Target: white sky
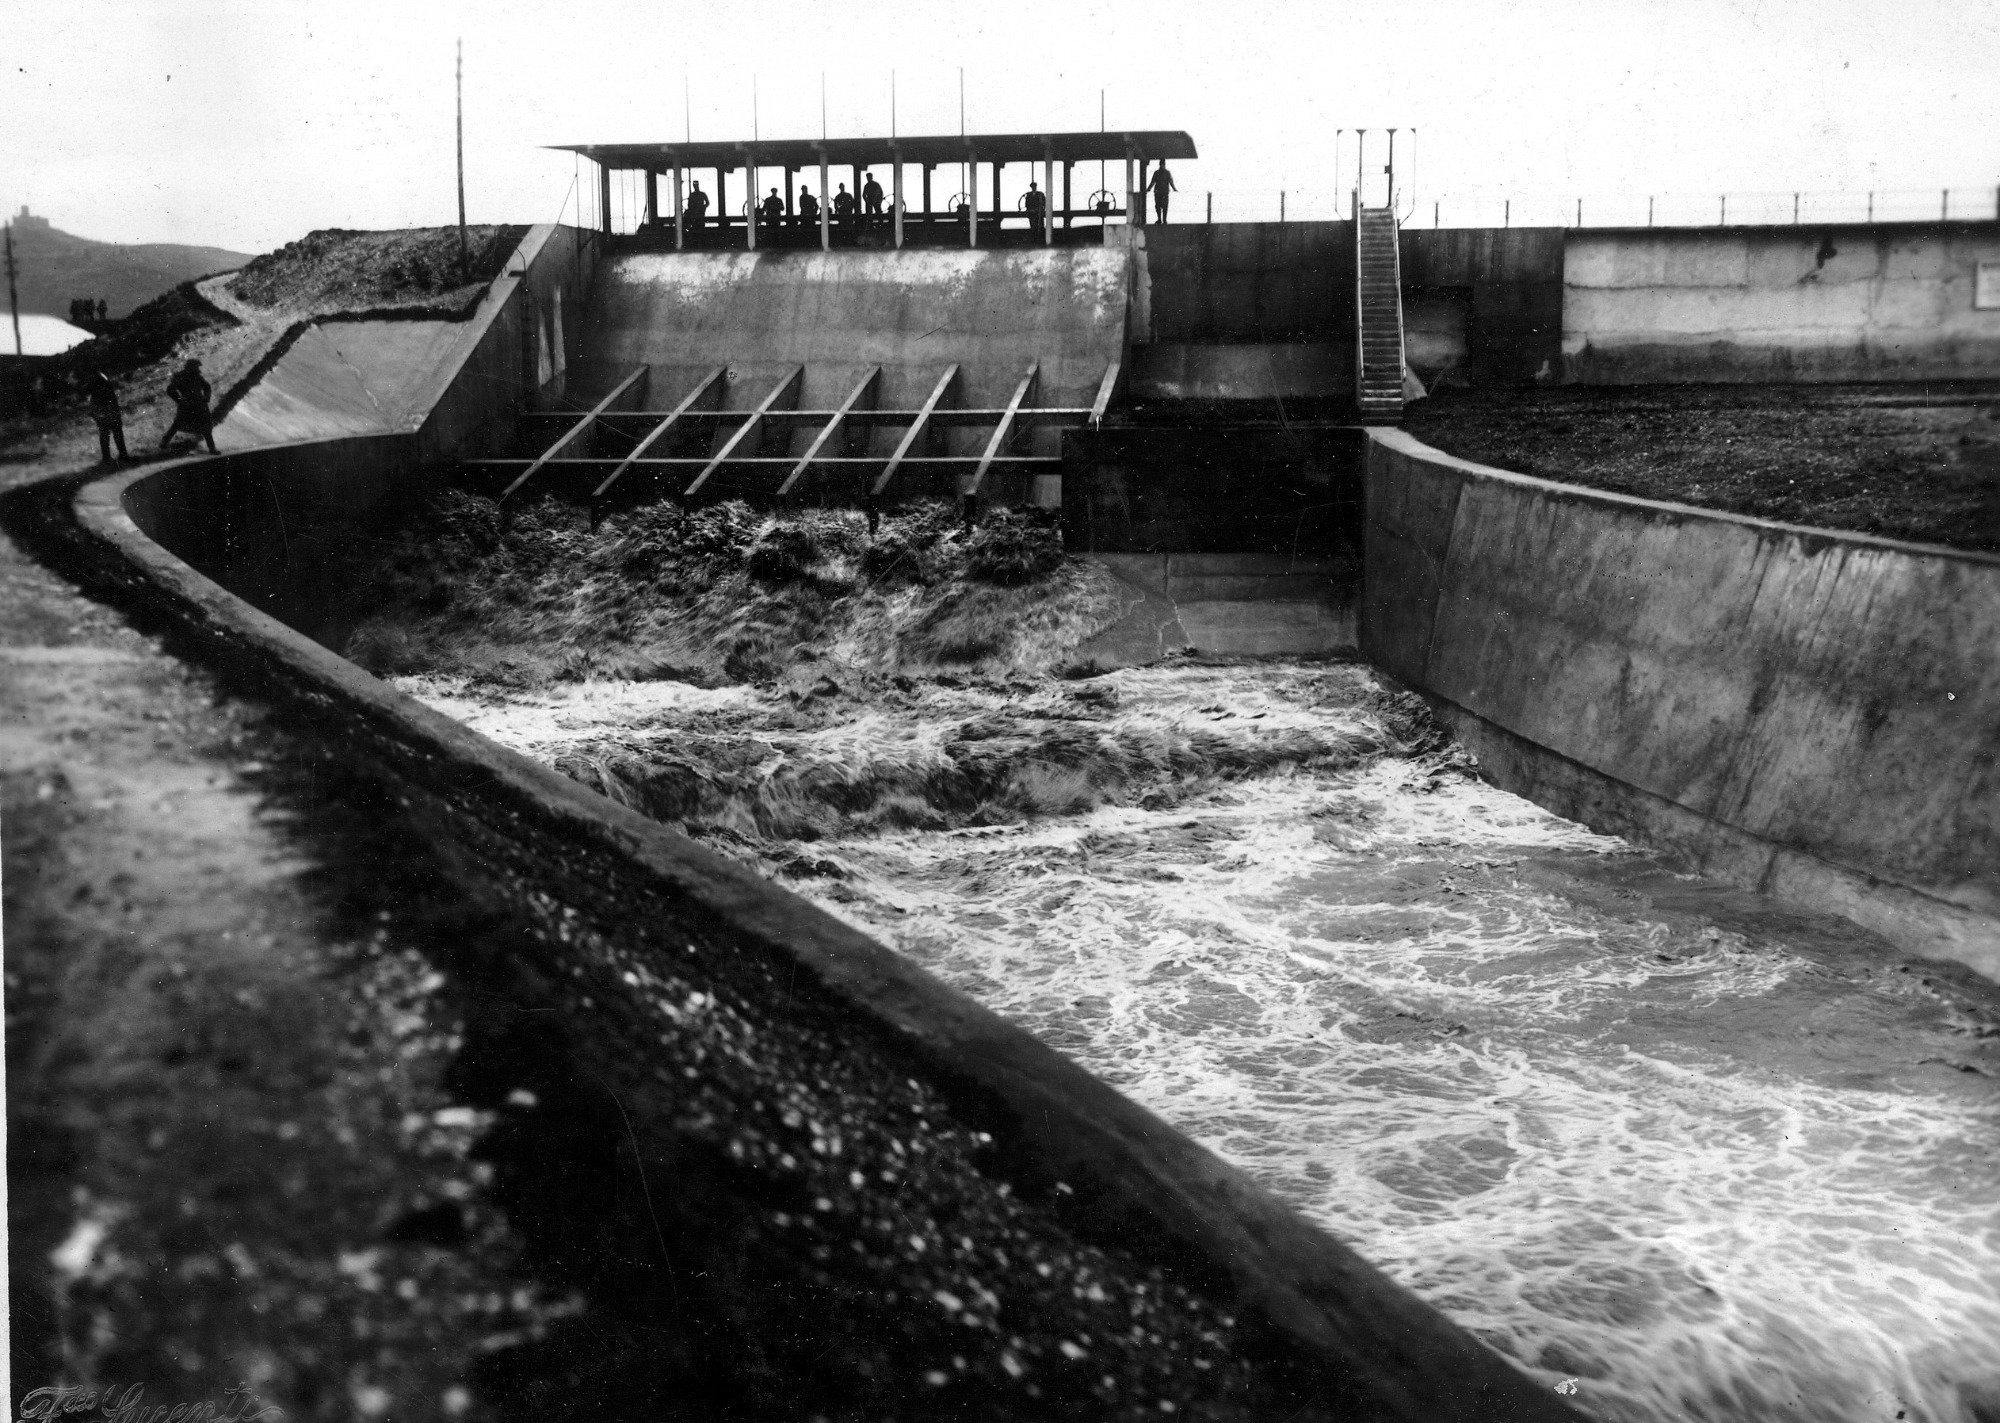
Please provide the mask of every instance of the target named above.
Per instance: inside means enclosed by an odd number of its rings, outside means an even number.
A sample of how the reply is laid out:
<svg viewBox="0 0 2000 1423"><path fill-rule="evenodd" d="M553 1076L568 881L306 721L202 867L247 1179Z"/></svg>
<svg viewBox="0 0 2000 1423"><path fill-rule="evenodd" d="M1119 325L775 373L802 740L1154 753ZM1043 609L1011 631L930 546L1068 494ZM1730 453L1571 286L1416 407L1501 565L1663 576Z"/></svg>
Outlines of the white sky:
<svg viewBox="0 0 2000 1423"><path fill-rule="evenodd" d="M1176 168L1184 206L1215 189L1219 216L1274 216L1276 189L1289 188L1295 217L1331 201L1334 129L1396 124L1420 130L1412 170L1405 138L1398 162L1420 205L1463 198L1819 190L1986 188L2000 184L2000 7L1989 0L1523 0L1510 4L1328 0L1056 0L707 3L328 3L69 0L14 8L0 62L0 204L27 203L68 231L108 240L201 242L260 252L321 226L387 227L452 221L452 43L465 37L468 200L474 222L554 219L572 181L572 158L537 150L542 143L668 140L682 134L682 76L687 76L697 140L748 136L754 74L765 137L816 135L823 69L832 133L887 133L891 69L896 71L901 132L956 132L958 67L964 66L971 131L1094 129L1103 86L1112 127L1186 129L1204 157Z"/></svg>

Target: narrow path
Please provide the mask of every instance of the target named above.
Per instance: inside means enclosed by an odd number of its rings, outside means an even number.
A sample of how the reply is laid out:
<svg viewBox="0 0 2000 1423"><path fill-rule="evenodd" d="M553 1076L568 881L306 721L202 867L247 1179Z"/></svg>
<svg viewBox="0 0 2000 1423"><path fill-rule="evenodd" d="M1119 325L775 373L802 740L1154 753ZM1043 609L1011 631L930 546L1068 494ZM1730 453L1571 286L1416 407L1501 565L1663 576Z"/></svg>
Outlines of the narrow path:
<svg viewBox="0 0 2000 1423"><path fill-rule="evenodd" d="M148 1405L228 1404L226 1390L246 1386L289 1418L453 1415L475 1407L464 1383L484 1339L532 1328L562 1303L543 1299L511 1269L519 1247L482 1191L488 1168L465 1158L474 1125L443 1090L458 1011L425 953L314 856L268 783L277 762L305 754L266 715L24 550L22 533L63 561L56 515L96 452L86 425L0 468L0 813L4 847L13 1397L47 1385L143 1386Z"/></svg>

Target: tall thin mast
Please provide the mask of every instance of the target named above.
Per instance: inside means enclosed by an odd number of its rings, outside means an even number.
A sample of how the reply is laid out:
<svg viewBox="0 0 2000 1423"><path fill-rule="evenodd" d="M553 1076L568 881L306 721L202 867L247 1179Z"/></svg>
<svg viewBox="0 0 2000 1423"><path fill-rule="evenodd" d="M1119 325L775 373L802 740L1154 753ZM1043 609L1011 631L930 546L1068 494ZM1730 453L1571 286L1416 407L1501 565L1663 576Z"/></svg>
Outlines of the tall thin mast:
<svg viewBox="0 0 2000 1423"><path fill-rule="evenodd" d="M469 276L469 246L467 237L464 168L462 83L462 38L457 41L457 54L455 70L456 106L456 149L458 220L460 244L459 261L462 279Z"/></svg>

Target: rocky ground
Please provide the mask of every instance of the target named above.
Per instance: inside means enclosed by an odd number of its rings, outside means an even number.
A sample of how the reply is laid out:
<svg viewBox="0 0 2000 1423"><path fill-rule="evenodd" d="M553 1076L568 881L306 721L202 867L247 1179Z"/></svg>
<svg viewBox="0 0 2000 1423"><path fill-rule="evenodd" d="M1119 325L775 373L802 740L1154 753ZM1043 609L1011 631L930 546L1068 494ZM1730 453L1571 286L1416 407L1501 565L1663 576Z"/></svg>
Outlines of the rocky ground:
<svg viewBox="0 0 2000 1423"><path fill-rule="evenodd" d="M2000 387L1991 385L1738 386L1442 391L1410 408L1403 427L1421 440L1456 456L1543 478L1787 522L1970 549L2000 552Z"/></svg>

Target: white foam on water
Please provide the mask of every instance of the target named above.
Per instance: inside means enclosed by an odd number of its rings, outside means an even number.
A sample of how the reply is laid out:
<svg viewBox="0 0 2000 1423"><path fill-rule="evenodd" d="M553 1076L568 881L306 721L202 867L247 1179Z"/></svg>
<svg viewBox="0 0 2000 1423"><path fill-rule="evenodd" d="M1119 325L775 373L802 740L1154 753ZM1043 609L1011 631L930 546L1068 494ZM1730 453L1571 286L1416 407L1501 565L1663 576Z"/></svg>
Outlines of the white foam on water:
<svg viewBox="0 0 2000 1423"><path fill-rule="evenodd" d="M1289 769L1223 782L1157 811L1121 804L1023 825L854 837L813 846L850 876L797 887L1060 1048L1246 1170L1484 1339L1606 1419L1972 1419L1959 1387L2000 1383L2000 1100L1987 1080L1925 1070L1900 985L1832 970L1808 937L1751 937L1701 916L1570 893L1534 862L1620 864L1633 850L1425 759L1382 754L1334 769ZM1356 668L1137 669L1099 680L1119 698L1108 731L1380 737ZM928 697L922 716L870 712L817 730L770 729L778 759L829 764L936 757L955 718L1060 716L1067 692L945 688ZM618 691L594 684L479 712L478 726L541 755L568 736L672 737L675 717L706 711L758 717L742 692Z"/></svg>

